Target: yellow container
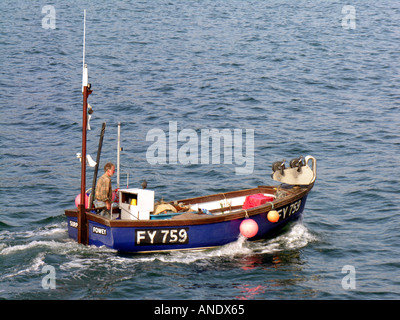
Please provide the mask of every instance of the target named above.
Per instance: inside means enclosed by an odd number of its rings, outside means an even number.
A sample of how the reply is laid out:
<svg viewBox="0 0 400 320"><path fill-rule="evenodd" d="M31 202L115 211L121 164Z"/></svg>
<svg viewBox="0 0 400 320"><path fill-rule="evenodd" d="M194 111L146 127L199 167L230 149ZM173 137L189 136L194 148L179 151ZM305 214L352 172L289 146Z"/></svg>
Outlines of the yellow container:
<svg viewBox="0 0 400 320"><path fill-rule="evenodd" d="M131 199L130 205L132 205L136 206L137 204L137 199Z"/></svg>

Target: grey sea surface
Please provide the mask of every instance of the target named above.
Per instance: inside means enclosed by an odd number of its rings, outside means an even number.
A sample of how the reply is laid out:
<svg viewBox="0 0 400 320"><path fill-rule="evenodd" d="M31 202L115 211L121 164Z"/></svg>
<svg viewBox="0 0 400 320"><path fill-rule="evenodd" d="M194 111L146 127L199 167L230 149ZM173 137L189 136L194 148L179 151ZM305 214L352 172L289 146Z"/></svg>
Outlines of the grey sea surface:
<svg viewBox="0 0 400 320"><path fill-rule="evenodd" d="M0 13L0 253L0 299L84 299L185 300L400 299L399 131L400 3L394 0L372 1L223 1L219 0L181 1L52 1L3 1ZM172 200L271 184L271 164L277 160L312 155L318 160L318 178L306 204L303 219L274 239L253 243L241 238L229 245L200 252L177 252L142 255L125 255L104 247L84 247L69 239L64 210L75 206L74 199L80 191L80 163L76 157L81 145L83 17L84 8L87 12L86 31L86 56L93 93L88 99L94 110L88 137L88 152L95 158L102 121L107 123L100 165L117 160L117 124L121 121L121 183L137 188L145 178L158 199ZM254 165L248 174L238 175L235 170L244 163L223 161L223 151L219 163L177 163L152 164L147 152L154 142L145 138L152 129L168 133L171 122L176 123L178 133L188 128L199 135L203 129L233 130L254 130ZM46 277L53 273L56 287L50 287ZM91 183L94 169L88 169L87 186Z"/></svg>

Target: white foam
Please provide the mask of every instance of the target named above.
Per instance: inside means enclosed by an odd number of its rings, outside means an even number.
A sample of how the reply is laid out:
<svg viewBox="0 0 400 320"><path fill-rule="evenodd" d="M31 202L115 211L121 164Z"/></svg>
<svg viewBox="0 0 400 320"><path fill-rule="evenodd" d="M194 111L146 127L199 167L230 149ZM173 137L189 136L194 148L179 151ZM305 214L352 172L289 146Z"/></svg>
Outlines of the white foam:
<svg viewBox="0 0 400 320"><path fill-rule="evenodd" d="M233 242L220 247L202 250L174 251L167 253L162 253L146 254L124 257L116 255L109 255L104 259L100 259L99 263L103 264L109 264L113 268L133 268L139 263L151 263L155 261L160 261L164 263L175 263L190 264L195 263L206 264L213 263L215 258L236 257L258 254L273 253L285 250L298 249L304 247L309 243L316 240L316 237L312 235L304 225L300 224L295 224L288 232L268 241L248 241L244 236L240 236L237 240ZM88 260L75 260L64 265L65 268L72 268L87 267ZM109 252L112 249L103 248ZM97 258L92 262L96 264Z"/></svg>
<svg viewBox="0 0 400 320"><path fill-rule="evenodd" d="M79 269L85 268L83 269L88 269L90 266L98 264L104 264L104 260L99 259L95 258L89 258L85 259L81 258L76 258L71 261L65 263L60 266L61 271L62 270Z"/></svg>
<svg viewBox="0 0 400 320"><path fill-rule="evenodd" d="M248 244L247 238L242 235L240 235L237 241L228 244L213 250L209 252L210 257L219 256L234 256L239 255L248 254L252 253L252 249L249 246L249 242Z"/></svg>
<svg viewBox="0 0 400 320"><path fill-rule="evenodd" d="M247 240L244 236L240 236L237 240L233 242L220 247L209 249L198 250L180 251L174 251L167 254L161 254L155 255L150 259L154 260L156 259L163 262L170 263L177 263L190 264L196 262L202 262L207 263L211 260L218 257L231 257L239 255L251 254L253 250L249 248L249 245Z"/></svg>
<svg viewBox="0 0 400 320"><path fill-rule="evenodd" d="M310 232L303 224L299 223L291 227L291 228L288 232L281 235L268 241L267 244L259 248L262 251L259 253L272 253L284 250L299 249L303 248L308 244L317 240L317 238L312 234Z"/></svg>
<svg viewBox="0 0 400 320"><path fill-rule="evenodd" d="M36 229L32 230L14 231L5 230L0 233L0 240L5 241L20 240L24 239L35 238L55 236L67 233L67 227L66 223L56 224L50 225Z"/></svg>
<svg viewBox="0 0 400 320"><path fill-rule="evenodd" d="M37 240L15 245L0 244L0 256L7 256L15 254L24 254L29 253L35 255L32 259L28 266L20 266L8 271L8 274L4 274L0 279L7 279L32 272L39 271L45 264L45 258L47 254L52 253L66 256L67 260L59 266L60 270L67 271L72 271L73 277L80 277L82 273L73 271L92 269L90 268L105 267L111 271L130 270L129 276L135 273L135 270L138 265L152 263L157 261L163 263L172 264L190 264L194 263L206 266L215 263L215 259L223 258L243 257L260 254L268 254L286 250L301 249L311 242L317 240L315 236L311 234L305 226L300 224L293 225L289 231L271 240L252 241L248 241L244 236L240 236L236 241L223 246L211 249L202 250L178 251L166 253L160 253L125 256L118 255L115 250L106 247L86 246L81 245L71 239L55 240ZM43 234L56 234L62 231L59 226L53 226L42 229ZM23 234L28 237L28 231Z"/></svg>
<svg viewBox="0 0 400 320"><path fill-rule="evenodd" d="M309 232L309 231L305 226L301 224L296 224L291 230L284 240L286 243L286 247L290 249L297 249L305 247L308 243L312 242L317 240L317 238Z"/></svg>
<svg viewBox="0 0 400 320"><path fill-rule="evenodd" d="M29 273L36 272L40 269L39 268L45 264L44 260L45 256L45 253L39 253L35 258L32 263L31 265L26 268L9 274L3 275L0 279L6 279L15 277L20 275L23 274Z"/></svg>
<svg viewBox="0 0 400 320"><path fill-rule="evenodd" d="M4 248L0 251L0 255L7 255L15 253L19 251L25 251L33 248L40 247L52 247L50 248L58 247L62 246L62 244L58 242L52 241L33 241L26 244L10 246Z"/></svg>

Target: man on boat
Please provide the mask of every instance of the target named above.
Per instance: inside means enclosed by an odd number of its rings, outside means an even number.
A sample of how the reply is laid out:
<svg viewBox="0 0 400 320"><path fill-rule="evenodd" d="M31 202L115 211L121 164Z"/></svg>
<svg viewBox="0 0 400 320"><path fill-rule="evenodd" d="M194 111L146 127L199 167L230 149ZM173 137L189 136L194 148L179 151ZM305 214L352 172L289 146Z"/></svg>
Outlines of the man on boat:
<svg viewBox="0 0 400 320"><path fill-rule="evenodd" d="M96 208L99 207L106 207L99 214L105 217L110 218L111 214L110 215L112 204L112 193L111 178L115 172L115 164L108 162L104 167L105 172L98 180L95 192L95 201L94 203Z"/></svg>

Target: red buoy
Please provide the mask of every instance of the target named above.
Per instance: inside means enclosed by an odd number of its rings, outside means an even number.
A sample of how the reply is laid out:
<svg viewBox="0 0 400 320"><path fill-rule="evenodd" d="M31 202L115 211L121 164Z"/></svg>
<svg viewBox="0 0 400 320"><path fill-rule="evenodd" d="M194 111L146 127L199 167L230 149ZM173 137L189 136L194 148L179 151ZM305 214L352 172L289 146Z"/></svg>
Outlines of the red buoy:
<svg viewBox="0 0 400 320"><path fill-rule="evenodd" d="M75 199L75 204L77 208L78 208L80 204L81 194L78 194ZM89 196L86 192L85 197L85 207L88 208L89 208Z"/></svg>
<svg viewBox="0 0 400 320"><path fill-rule="evenodd" d="M240 225L240 233L247 238L251 238L255 236L257 233L259 228L257 222L256 222L252 219L246 219L242 221Z"/></svg>

